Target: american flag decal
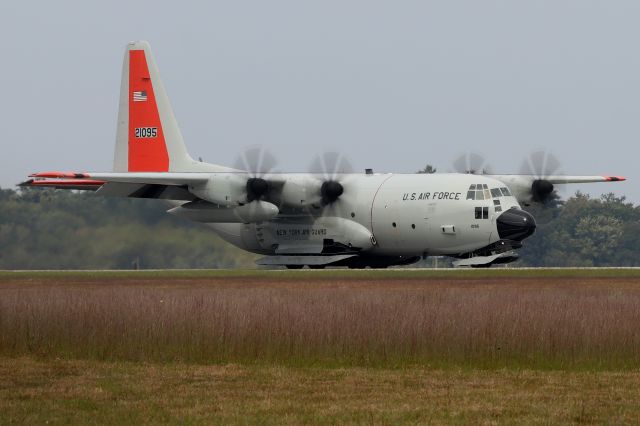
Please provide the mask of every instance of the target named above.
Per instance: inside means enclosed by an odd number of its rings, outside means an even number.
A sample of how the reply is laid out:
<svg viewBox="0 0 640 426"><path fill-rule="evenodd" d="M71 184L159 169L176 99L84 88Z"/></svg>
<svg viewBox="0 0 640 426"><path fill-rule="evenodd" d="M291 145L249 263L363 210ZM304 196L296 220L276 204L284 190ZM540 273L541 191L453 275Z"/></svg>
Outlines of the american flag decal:
<svg viewBox="0 0 640 426"><path fill-rule="evenodd" d="M147 92L145 91L134 91L133 94L133 101L136 102L147 101Z"/></svg>

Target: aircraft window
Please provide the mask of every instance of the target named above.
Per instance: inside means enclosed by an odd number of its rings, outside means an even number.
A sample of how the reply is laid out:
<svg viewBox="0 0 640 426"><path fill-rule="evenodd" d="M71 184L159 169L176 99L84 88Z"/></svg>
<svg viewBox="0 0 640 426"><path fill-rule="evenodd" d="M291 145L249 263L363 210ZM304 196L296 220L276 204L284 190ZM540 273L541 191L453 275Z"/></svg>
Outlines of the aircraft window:
<svg viewBox="0 0 640 426"><path fill-rule="evenodd" d="M508 188L504 187L500 188L500 189L502 192L504 196L511 196L511 194Z"/></svg>
<svg viewBox="0 0 640 426"><path fill-rule="evenodd" d="M492 188L491 191L491 193L494 198L501 197L502 195L500 189L496 188Z"/></svg>
<svg viewBox="0 0 640 426"><path fill-rule="evenodd" d="M476 185L474 184L470 185L469 191L470 190L474 190L476 189Z"/></svg>
<svg viewBox="0 0 640 426"><path fill-rule="evenodd" d="M397 226L396 222L393 222L392 225L394 228Z"/></svg>
<svg viewBox="0 0 640 426"><path fill-rule="evenodd" d="M495 212L497 213L502 211L502 210L501 206L495 206Z"/></svg>
<svg viewBox="0 0 640 426"><path fill-rule="evenodd" d="M481 190L482 188L482 184L476 184L476 190Z"/></svg>
<svg viewBox="0 0 640 426"><path fill-rule="evenodd" d="M487 207L475 207L475 219L488 219L489 217L489 208Z"/></svg>
<svg viewBox="0 0 640 426"><path fill-rule="evenodd" d="M468 191L466 199L469 200L474 200L475 198L475 191L469 190L471 191Z"/></svg>
<svg viewBox="0 0 640 426"><path fill-rule="evenodd" d="M486 190L487 188L488 190L488 185L486 184L484 184L483 183L482 188Z"/></svg>
<svg viewBox="0 0 640 426"><path fill-rule="evenodd" d="M484 199L484 195L482 190L478 190L480 191L476 191L476 198L474 199L478 200L482 200Z"/></svg>
<svg viewBox="0 0 640 426"><path fill-rule="evenodd" d="M493 202L495 206L500 206L501 202L500 204L500 200L494 199Z"/></svg>
<svg viewBox="0 0 640 426"><path fill-rule="evenodd" d="M491 194L489 190L487 189L485 189L484 192L485 199L489 199L491 198Z"/></svg>

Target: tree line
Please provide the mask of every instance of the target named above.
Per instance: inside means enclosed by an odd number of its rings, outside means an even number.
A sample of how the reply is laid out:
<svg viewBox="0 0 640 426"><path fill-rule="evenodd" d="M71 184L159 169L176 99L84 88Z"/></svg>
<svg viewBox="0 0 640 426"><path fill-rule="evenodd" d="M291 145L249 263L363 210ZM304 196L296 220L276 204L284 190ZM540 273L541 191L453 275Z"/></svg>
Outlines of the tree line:
<svg viewBox="0 0 640 426"><path fill-rule="evenodd" d="M219 268L253 267L256 256L241 250L223 241L204 225L190 222L166 214L167 206L160 201L154 200L100 197L92 193L45 189L0 189L0 269L94 269Z"/></svg>
<svg viewBox="0 0 640 426"><path fill-rule="evenodd" d="M104 269L161 268L229 268L254 267L257 256L239 249L223 241L204 225L190 222L165 214L166 206L158 200L106 198L90 193L36 189L0 189L0 269ZM595 199L579 192L565 201L556 200L548 205L527 207L538 220L537 233L524 241L524 246L519 252L522 258L514 265L527 266L640 266L640 207L612 194Z"/></svg>

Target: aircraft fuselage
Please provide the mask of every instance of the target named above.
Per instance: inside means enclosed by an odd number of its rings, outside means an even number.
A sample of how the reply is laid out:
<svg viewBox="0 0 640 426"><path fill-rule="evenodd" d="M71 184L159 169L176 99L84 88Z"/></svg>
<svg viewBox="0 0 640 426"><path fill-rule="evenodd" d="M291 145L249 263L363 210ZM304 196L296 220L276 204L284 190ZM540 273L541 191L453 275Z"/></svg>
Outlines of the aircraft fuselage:
<svg viewBox="0 0 640 426"><path fill-rule="evenodd" d="M247 223L210 224L224 239L243 249L266 255L283 254L314 254L326 247L328 241L352 247L357 240L360 248L371 255L390 256L412 256L458 254L475 251L501 240L496 219L507 210L521 208L515 198L509 194L502 182L479 175L451 174L354 174L343 180L344 194L338 202L320 209L316 215L312 208L279 216L269 222Z"/></svg>

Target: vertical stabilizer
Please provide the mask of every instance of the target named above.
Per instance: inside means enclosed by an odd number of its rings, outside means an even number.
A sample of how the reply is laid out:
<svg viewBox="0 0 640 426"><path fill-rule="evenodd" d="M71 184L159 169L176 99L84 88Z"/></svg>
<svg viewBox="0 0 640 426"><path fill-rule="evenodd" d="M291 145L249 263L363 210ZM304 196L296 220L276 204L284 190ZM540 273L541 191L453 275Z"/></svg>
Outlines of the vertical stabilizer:
<svg viewBox="0 0 640 426"><path fill-rule="evenodd" d="M114 172L179 172L192 171L197 164L188 154L162 81L148 41L135 41L128 44L125 53L122 74L114 164Z"/></svg>

